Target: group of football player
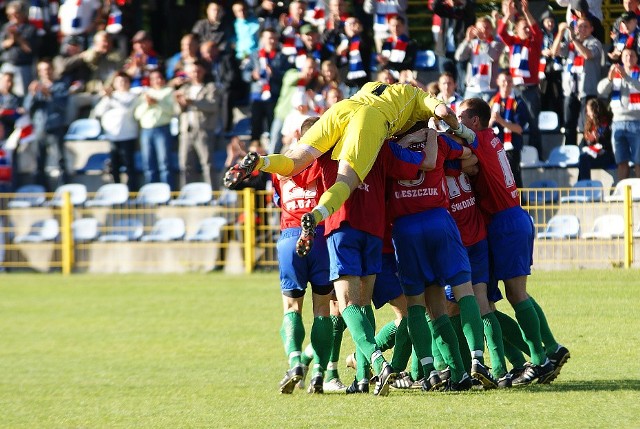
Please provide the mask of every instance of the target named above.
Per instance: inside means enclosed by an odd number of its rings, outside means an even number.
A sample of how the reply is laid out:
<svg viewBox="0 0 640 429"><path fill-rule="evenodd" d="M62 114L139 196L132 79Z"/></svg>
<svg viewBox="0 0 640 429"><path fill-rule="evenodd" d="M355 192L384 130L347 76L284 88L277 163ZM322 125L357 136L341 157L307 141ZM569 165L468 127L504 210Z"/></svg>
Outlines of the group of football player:
<svg viewBox="0 0 640 429"><path fill-rule="evenodd" d="M520 206L519 193L502 143L489 126L491 110L486 102L475 97L461 102L456 113L426 92L409 85L371 82L349 99L340 102L318 118L307 119L301 130L302 136L296 147L283 154L260 156L252 152L226 173L225 184L231 189L257 169L273 173L274 185L282 210L278 253L284 316L280 331L289 365L280 385L280 393L292 393L309 373L308 392L343 391L347 393L368 393L371 382L374 395L386 396L391 388L419 388L425 391L505 388L553 381L570 356L568 349L556 341L541 307L527 292L527 277L531 273L534 233L533 219ZM357 372L348 388L341 381L337 370L344 328L349 328L357 351L346 360ZM303 350L304 330L302 307L307 284L311 284L314 316L308 347ZM396 316L376 333L374 310L388 303ZM502 298L498 282L503 281L506 297L515 312L515 320L494 306ZM441 133L428 127L430 117L447 124L450 130ZM393 348L392 359L387 361L382 352ZM485 362L485 340L491 366Z"/></svg>

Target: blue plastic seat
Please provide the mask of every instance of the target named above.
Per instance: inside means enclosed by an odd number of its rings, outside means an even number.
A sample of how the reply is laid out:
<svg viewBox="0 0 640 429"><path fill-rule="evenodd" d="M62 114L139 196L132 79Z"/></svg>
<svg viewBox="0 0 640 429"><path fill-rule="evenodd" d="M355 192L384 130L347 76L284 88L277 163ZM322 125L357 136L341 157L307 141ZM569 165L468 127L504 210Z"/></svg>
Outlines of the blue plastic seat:
<svg viewBox="0 0 640 429"><path fill-rule="evenodd" d="M24 208L42 206L46 200L46 191L43 186L34 184L22 186L16 190L16 194L15 198L8 202L8 208Z"/></svg>
<svg viewBox="0 0 640 429"><path fill-rule="evenodd" d="M521 192L523 203L527 203L532 206L537 205L556 203L559 201L559 191L557 182L549 179L544 179L542 180L534 181L525 189L521 190Z"/></svg>
<svg viewBox="0 0 640 429"><path fill-rule="evenodd" d="M133 218L120 218L114 222L108 232L110 233L100 236L98 240L102 242L117 242L136 241L140 239L144 232L144 227L141 220Z"/></svg>
<svg viewBox="0 0 640 429"><path fill-rule="evenodd" d="M100 138L102 134L102 129L99 120L90 118L81 118L83 119L78 119L72 122L69 127L67 132L64 137L64 141L96 140Z"/></svg>
<svg viewBox="0 0 640 429"><path fill-rule="evenodd" d="M601 181L595 180L581 180L576 182L569 192L567 196L561 197L560 202L563 203L579 203L601 201L603 200L603 185Z"/></svg>

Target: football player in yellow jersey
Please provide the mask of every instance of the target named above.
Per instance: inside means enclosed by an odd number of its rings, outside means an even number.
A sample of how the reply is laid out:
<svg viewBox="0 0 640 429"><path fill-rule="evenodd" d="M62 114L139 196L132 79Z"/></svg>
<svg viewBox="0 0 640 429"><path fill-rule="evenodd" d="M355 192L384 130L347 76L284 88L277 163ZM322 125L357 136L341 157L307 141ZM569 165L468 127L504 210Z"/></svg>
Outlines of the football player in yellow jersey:
<svg viewBox="0 0 640 429"><path fill-rule="evenodd" d="M257 169L286 176L295 175L312 163L314 159L333 148L331 158L339 161L338 176L335 183L322 195L318 204L312 211L304 215L301 221L302 233L298 241L296 250L299 256L307 256L313 243L316 225L336 211L368 174L384 141L394 135L402 134L419 121L426 121L432 117L443 120L458 135L472 143L475 138L474 132L458 122L455 113L442 102L421 89L405 84L387 84L379 82L369 82L350 98L339 102L327 111L300 140L296 148L284 155L276 154L261 156L256 153L250 153L239 163L230 168L225 175L224 182L226 187L233 188Z"/></svg>

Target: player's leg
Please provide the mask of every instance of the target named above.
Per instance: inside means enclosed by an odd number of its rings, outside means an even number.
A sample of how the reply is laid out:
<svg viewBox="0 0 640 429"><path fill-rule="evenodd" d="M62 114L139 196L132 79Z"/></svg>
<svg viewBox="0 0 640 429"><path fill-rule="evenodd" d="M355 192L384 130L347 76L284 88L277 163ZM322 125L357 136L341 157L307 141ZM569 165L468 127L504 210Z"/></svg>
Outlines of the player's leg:
<svg viewBox="0 0 640 429"><path fill-rule="evenodd" d="M324 375L329 361L332 343L333 327L330 315L330 303L331 293L333 289L333 285L322 285L320 286L312 285L313 293L313 307L314 319L311 331L311 342L314 352L313 367L310 371L311 375L308 392L311 393L324 393Z"/></svg>
<svg viewBox="0 0 640 429"><path fill-rule="evenodd" d="M516 318L529 348L531 359L531 364L526 366L523 375L513 380L513 385L528 384L535 380L548 377L553 371L553 366L547 358L542 345L540 330L540 321L533 305L527 293L527 278L530 273L533 257L533 245L534 229L533 222L529 214L519 207L515 207L496 214L488 226L488 236L492 270L497 280L503 280L506 292L506 297L514 309Z"/></svg>
<svg viewBox="0 0 640 429"><path fill-rule="evenodd" d="M302 306L308 277L306 264L295 256L294 248L299 232L299 228L290 228L282 231L280 238L277 245L279 257L280 283L283 304L284 314L280 332L284 347L289 363L289 368L280 384L280 393L292 393L295 386L302 378L304 371L301 361L302 345L305 335L305 331L302 319Z"/></svg>
<svg viewBox="0 0 640 429"><path fill-rule="evenodd" d="M330 316L332 323L333 337L328 366L325 378L324 391L336 391L345 390L346 386L342 382L339 376L338 367L340 357L340 353L344 330L346 329L346 325L339 311L338 304L335 298L335 293L333 293L330 303Z"/></svg>
<svg viewBox="0 0 640 429"><path fill-rule="evenodd" d="M465 369L460 352L458 339L447 313L445 299L444 288L437 284L433 284L425 289L425 297L431 325L432 334L436 341L438 348L451 371L451 378L447 380L445 389L454 391L470 389L472 385L471 379Z"/></svg>
<svg viewBox="0 0 640 429"><path fill-rule="evenodd" d="M557 342L551 330L543 310L533 297L529 296L540 321L540 327L541 337L547 356L553 365L554 367L554 374L545 380L546 383L553 381L560 373L561 369L570 357L570 351L564 346Z"/></svg>

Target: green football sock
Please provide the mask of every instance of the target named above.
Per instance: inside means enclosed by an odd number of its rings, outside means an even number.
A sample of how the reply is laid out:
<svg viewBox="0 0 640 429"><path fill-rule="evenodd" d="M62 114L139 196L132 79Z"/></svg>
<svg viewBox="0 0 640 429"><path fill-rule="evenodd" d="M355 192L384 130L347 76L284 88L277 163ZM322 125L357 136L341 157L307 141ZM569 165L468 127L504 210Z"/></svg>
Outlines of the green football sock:
<svg viewBox="0 0 640 429"><path fill-rule="evenodd" d="M416 353L414 347L412 347L411 362L411 374L412 378L416 381L422 379L424 376L424 374L422 366L420 363Z"/></svg>
<svg viewBox="0 0 640 429"><path fill-rule="evenodd" d="M365 357L367 362L373 361L372 363L377 373L381 370L382 365L385 361L381 353L377 348L375 344L374 331L368 319L362 313L359 306L355 305L349 305L344 310L342 314L344 320L356 345L362 352Z"/></svg>
<svg viewBox="0 0 640 429"><path fill-rule="evenodd" d="M281 154L274 154L266 156L261 156L259 161L256 167L259 170L271 173L275 173L279 174L283 176L290 176L293 169L295 165L293 160Z"/></svg>
<svg viewBox="0 0 640 429"><path fill-rule="evenodd" d="M460 309L460 318L462 327L471 355L472 359L477 359L484 365L484 359L483 355L484 349L484 332L483 323L476 297L472 295L468 295L458 300L458 305Z"/></svg>
<svg viewBox="0 0 640 429"><path fill-rule="evenodd" d="M403 371L406 369L410 356L411 356L412 346L407 326L407 318L403 318L397 327L395 338L395 344L392 357L391 364L396 372Z"/></svg>
<svg viewBox="0 0 640 429"><path fill-rule="evenodd" d="M540 329L541 339L545 349L545 354L550 355L555 352L558 348L558 344L554 337L547 320L544 312L534 298L530 296L530 299L538 316L540 323Z"/></svg>
<svg viewBox="0 0 640 429"><path fill-rule="evenodd" d="M292 311L284 314L282 326L280 332L284 347L289 360L289 366L292 368L301 363L301 356L302 344L304 340L305 332L304 325L302 321L302 314Z"/></svg>
<svg viewBox="0 0 640 429"><path fill-rule="evenodd" d="M500 323L503 335L503 339L505 343L509 343L527 355L529 355L530 351L528 346L523 337L523 335L518 322L506 314L497 310L493 312Z"/></svg>
<svg viewBox="0 0 640 429"><path fill-rule="evenodd" d="M395 321L390 321L382 327L380 331L375 336L377 347L383 352L390 349L394 347L396 339L396 333L398 328L395 323Z"/></svg>
<svg viewBox="0 0 640 429"><path fill-rule="evenodd" d="M523 333L524 338L530 350L531 362L536 365L540 365L544 364L547 358L542 343L540 333L540 322L533 305L530 299L527 299L514 306L515 315L519 325Z"/></svg>
<svg viewBox="0 0 640 429"><path fill-rule="evenodd" d="M439 349L433 332L433 324L428 313L425 313L425 318L427 321L429 329L431 335L432 347L432 352L434 360L434 367L438 370L443 370L447 367L447 363L444 360L442 354Z"/></svg>
<svg viewBox="0 0 640 429"><path fill-rule="evenodd" d="M314 357L314 349L312 345L312 343L311 343L307 345L307 346L303 351L301 357L301 363L306 366L310 366L308 365L313 361ZM313 330L312 333L313 335Z"/></svg>
<svg viewBox="0 0 640 429"><path fill-rule="evenodd" d="M408 331L418 359L424 371L425 377L429 375L435 368L433 364L433 359L431 349L431 339L429 329L425 317L425 307L418 305L408 306L408 316L407 321Z"/></svg>
<svg viewBox="0 0 640 429"><path fill-rule="evenodd" d="M332 343L332 323L330 317L319 316L314 318L314 320L311 331L311 344L313 345L314 355L314 365L312 375L315 375L319 373L323 375L329 361L330 351Z"/></svg>
<svg viewBox="0 0 640 429"><path fill-rule="evenodd" d="M451 377L453 382L459 382L462 378L466 371L461 356L457 337L449 318L446 314L433 321L432 324L433 334L445 361L449 366L451 370Z"/></svg>
<svg viewBox="0 0 640 429"><path fill-rule="evenodd" d="M470 372L471 368L471 356L470 349L465 336L462 328L461 319L460 315L456 315L449 318L452 326L456 335L458 342L458 346L465 371Z"/></svg>
<svg viewBox="0 0 640 429"><path fill-rule="evenodd" d="M501 377L507 372L501 326L493 311L482 316L486 340L492 367L492 374L497 378Z"/></svg>
<svg viewBox="0 0 640 429"><path fill-rule="evenodd" d="M338 370L338 366L340 355L341 345L344 331L346 327L342 316L338 316L330 315L333 327L333 339L330 354L330 360L327 369L326 379L330 380L334 378L339 378Z"/></svg>
<svg viewBox="0 0 640 429"><path fill-rule="evenodd" d="M443 370L445 369L447 365L437 344L436 340L432 336L432 350L434 361L434 367L438 370Z"/></svg>
<svg viewBox="0 0 640 429"><path fill-rule="evenodd" d="M504 343L503 341L505 358L510 362L513 368L521 368L525 365L526 361L525 356L520 349L515 346L509 342L503 337Z"/></svg>

